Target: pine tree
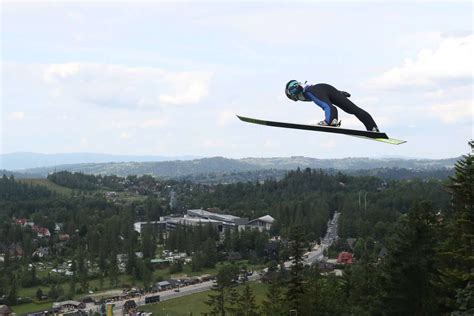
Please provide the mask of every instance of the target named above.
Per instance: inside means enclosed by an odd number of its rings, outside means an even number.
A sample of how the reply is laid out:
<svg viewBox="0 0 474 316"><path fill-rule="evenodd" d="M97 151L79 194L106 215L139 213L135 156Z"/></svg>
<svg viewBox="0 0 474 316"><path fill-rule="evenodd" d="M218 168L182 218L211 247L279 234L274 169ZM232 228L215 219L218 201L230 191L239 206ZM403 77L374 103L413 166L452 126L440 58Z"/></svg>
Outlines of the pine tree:
<svg viewBox="0 0 474 316"><path fill-rule="evenodd" d="M298 227L294 227L291 231L290 236L290 245L289 254L292 259L292 264L290 272L290 279L288 283L288 289L286 295L287 303L290 309L297 310L300 308L305 291L304 284L304 280L303 271L304 267L303 262L303 250L304 252L303 243L304 239L302 229Z"/></svg>
<svg viewBox="0 0 474 316"><path fill-rule="evenodd" d="M215 292L213 293L208 295L208 300L204 303L210 306L211 308L210 314L213 315L220 315L224 316L225 314L225 286L215 284L211 289Z"/></svg>
<svg viewBox="0 0 474 316"><path fill-rule="evenodd" d="M473 295L468 294L474 283L474 277L472 270L474 263L474 157L472 153L462 157L455 165L455 175L451 177L448 187L452 195L452 212L443 217L443 237L444 241L439 250L438 255L441 262L440 272L441 272L440 282L438 284L439 296L444 312L457 311L462 312L470 309L474 309L474 300ZM469 144L472 151L474 144L472 140Z"/></svg>
<svg viewBox="0 0 474 316"><path fill-rule="evenodd" d="M382 301L386 315L435 315L439 313L433 283L437 272L434 259L436 243L435 234L437 222L430 204L424 203L415 205L411 211L400 219L395 232L387 247L388 253L384 260L383 270L384 274L382 286Z"/></svg>
<svg viewBox="0 0 474 316"><path fill-rule="evenodd" d="M244 289L238 300L238 315L247 316L253 316L258 315L257 306L255 301L255 297L252 290L248 284L247 284Z"/></svg>
<svg viewBox="0 0 474 316"><path fill-rule="evenodd" d="M15 277L14 276L11 280L11 285L8 293L7 300L9 305L15 305L17 302L17 286L16 284L17 282Z"/></svg>
<svg viewBox="0 0 474 316"><path fill-rule="evenodd" d="M143 257L146 258L153 258L155 255L156 243L155 239L153 235L152 227L148 222L147 224L142 231L142 237L141 235L142 243L142 247Z"/></svg>
<svg viewBox="0 0 474 316"><path fill-rule="evenodd" d="M76 258L77 258L77 278L79 282L81 287L81 291L84 293L87 292L89 286L88 281L88 268L85 259L85 253L82 246L83 245L79 246Z"/></svg>
<svg viewBox="0 0 474 316"><path fill-rule="evenodd" d="M221 268L218 272L216 278L216 284L212 286L213 293L209 295L209 299L205 303L211 307L211 315L225 315L226 310L225 306L227 294L226 292L234 282L238 275L240 269L236 266L232 265L228 265Z"/></svg>
<svg viewBox="0 0 474 316"><path fill-rule="evenodd" d="M110 286L114 287L118 285L119 279L118 280L119 271L117 259L117 255L114 250L112 251L108 268L108 274L110 282Z"/></svg>
<svg viewBox="0 0 474 316"><path fill-rule="evenodd" d="M267 291L266 298L262 304L262 310L264 315L270 316L287 315L286 310L287 310L283 293L282 286L277 278L274 278L269 286Z"/></svg>
<svg viewBox="0 0 474 316"><path fill-rule="evenodd" d="M227 289L226 298L226 305L225 310L231 315L235 315L238 313L239 309L239 295L235 287L231 287Z"/></svg>

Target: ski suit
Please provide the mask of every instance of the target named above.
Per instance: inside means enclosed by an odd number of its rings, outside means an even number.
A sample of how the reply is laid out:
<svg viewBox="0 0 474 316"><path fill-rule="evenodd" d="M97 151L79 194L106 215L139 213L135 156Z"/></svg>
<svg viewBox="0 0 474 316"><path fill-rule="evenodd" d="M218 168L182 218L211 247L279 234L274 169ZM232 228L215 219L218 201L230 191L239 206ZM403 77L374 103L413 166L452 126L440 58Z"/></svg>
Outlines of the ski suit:
<svg viewBox="0 0 474 316"><path fill-rule="evenodd" d="M304 101L312 101L324 110L325 114L325 120L329 125L334 119L338 119L338 111L334 104L347 113L355 115L365 126L367 130L372 131L374 127L378 127L369 113L360 108L348 99L345 94L350 95L338 90L329 84L321 83L314 85L308 85L304 86L303 91Z"/></svg>

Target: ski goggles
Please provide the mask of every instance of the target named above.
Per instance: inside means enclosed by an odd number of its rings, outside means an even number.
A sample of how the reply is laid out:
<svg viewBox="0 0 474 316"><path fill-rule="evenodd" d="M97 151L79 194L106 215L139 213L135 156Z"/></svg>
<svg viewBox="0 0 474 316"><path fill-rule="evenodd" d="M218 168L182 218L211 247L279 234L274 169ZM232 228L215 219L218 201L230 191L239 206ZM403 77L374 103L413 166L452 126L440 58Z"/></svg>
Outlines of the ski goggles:
<svg viewBox="0 0 474 316"><path fill-rule="evenodd" d="M288 93L291 95L295 96L304 91L303 90L303 89L299 82L294 81L296 82L291 83L288 88Z"/></svg>

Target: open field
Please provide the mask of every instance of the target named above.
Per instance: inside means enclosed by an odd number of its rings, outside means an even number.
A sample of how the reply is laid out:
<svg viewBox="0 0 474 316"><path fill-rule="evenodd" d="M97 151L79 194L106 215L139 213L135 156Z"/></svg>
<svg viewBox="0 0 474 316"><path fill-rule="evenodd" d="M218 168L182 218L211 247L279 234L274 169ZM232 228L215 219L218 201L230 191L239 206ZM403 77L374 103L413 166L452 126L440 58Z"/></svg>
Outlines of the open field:
<svg viewBox="0 0 474 316"><path fill-rule="evenodd" d="M74 299L79 300L86 296L93 296L97 299L103 297L111 296L111 291L114 290L121 292L122 288L121 286L126 284L132 286L143 287L143 282L139 281L133 282L133 279L127 275L119 275L119 287L114 287L110 286L110 282L108 278L104 278L102 286L100 284L100 279L95 279L89 280L89 289L94 292L93 295L84 293L74 295ZM178 278L181 276L188 276L186 277L197 276L207 274L213 275L217 274L218 270L224 266L230 264L229 262L219 262L215 268L207 269L195 272L191 271L190 265L185 265L182 272L171 275L168 268L162 269L158 269L153 272L153 281L161 280L167 279L171 277ZM18 289L18 295L22 297L29 297L35 300L36 292L40 287L43 293L47 294L51 288L47 286L33 286L35 287L23 288ZM18 308L23 313L32 312L52 305L50 304L39 304L32 303L21 305L13 306L15 312ZM252 269L262 268L260 266L250 265L247 260L242 260L235 263L241 266L246 265L249 270ZM66 295L69 290L70 285L69 282L65 282L60 285Z"/></svg>
<svg viewBox="0 0 474 316"><path fill-rule="evenodd" d="M73 191L72 189L58 185L54 183L47 179L20 179L17 181L24 183L26 183L34 185L41 185L45 186L50 190L60 194L66 195L70 195Z"/></svg>
<svg viewBox="0 0 474 316"><path fill-rule="evenodd" d="M13 311L19 315L24 315L28 313L48 309L52 307L52 303L50 301L49 303L45 303L41 304L31 303L13 306L11 307Z"/></svg>
<svg viewBox="0 0 474 316"><path fill-rule="evenodd" d="M152 312L154 316L159 315L187 316L192 315L201 315L201 313L205 313L210 311L210 307L204 303L208 300L208 295L212 293L212 291L206 291L197 293L183 297L176 298L145 306L139 308L141 311ZM249 282L255 296L257 305L260 306L266 295L267 286L268 285L256 282ZM244 286L238 286L239 293L243 290Z"/></svg>

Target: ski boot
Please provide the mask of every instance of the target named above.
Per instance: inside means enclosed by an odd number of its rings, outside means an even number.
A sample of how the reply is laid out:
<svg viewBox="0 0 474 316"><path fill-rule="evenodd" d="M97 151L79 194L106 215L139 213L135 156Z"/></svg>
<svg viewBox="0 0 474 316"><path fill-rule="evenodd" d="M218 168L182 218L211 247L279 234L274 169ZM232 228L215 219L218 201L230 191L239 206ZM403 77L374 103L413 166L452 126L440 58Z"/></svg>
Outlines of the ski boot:
<svg viewBox="0 0 474 316"><path fill-rule="evenodd" d="M320 126L324 126L339 127L341 126L341 122L343 121L339 121L335 118L334 118L331 123L332 124L328 124L325 119L321 121L316 125Z"/></svg>

